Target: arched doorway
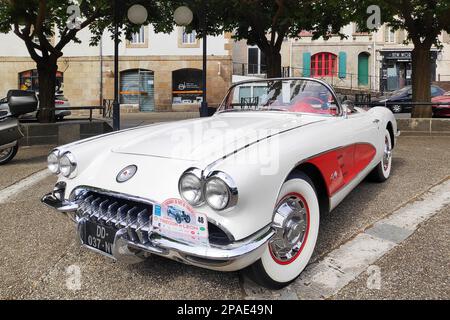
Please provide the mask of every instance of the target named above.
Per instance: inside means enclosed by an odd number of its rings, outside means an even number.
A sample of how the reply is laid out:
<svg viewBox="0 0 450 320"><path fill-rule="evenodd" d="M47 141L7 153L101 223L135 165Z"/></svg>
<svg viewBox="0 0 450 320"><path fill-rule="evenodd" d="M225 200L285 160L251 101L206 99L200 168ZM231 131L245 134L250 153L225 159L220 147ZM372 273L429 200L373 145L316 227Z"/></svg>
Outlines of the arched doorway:
<svg viewBox="0 0 450 320"><path fill-rule="evenodd" d="M364 52L358 55L358 85L363 86L367 86L369 83L369 54Z"/></svg>
<svg viewBox="0 0 450 320"><path fill-rule="evenodd" d="M31 70L24 71L19 73L19 88L20 90L29 91L34 91L38 92L39 90L39 84L38 71L35 69ZM64 78L63 72L57 71L56 76L56 85L55 92L59 92L57 91L63 90L63 86Z"/></svg>
<svg viewBox="0 0 450 320"><path fill-rule="evenodd" d="M131 104L138 105L141 112L149 112L154 111L155 107L154 98L154 72L149 70L139 69L133 69L131 70L126 70L121 72L120 77L120 100L122 104Z"/></svg>

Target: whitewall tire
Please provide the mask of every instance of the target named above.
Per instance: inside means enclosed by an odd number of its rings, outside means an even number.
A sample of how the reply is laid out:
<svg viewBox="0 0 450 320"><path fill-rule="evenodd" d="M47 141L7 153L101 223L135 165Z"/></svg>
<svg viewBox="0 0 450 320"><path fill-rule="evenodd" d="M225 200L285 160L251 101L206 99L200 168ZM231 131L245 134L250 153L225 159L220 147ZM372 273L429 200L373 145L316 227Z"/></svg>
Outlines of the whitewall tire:
<svg viewBox="0 0 450 320"><path fill-rule="evenodd" d="M271 289L279 289L284 287L296 279L306 267L313 253L319 232L320 212L318 198L312 182L309 177L302 173L297 173L284 183L281 189L275 210L274 217L274 226L277 232L258 261L247 269L247 273L251 279L262 285Z"/></svg>
<svg viewBox="0 0 450 320"><path fill-rule="evenodd" d="M370 179L376 182L383 182L389 179L391 173L392 167L392 151L393 149L391 136L388 130L386 128L383 143L383 154L382 159L375 169L370 173Z"/></svg>

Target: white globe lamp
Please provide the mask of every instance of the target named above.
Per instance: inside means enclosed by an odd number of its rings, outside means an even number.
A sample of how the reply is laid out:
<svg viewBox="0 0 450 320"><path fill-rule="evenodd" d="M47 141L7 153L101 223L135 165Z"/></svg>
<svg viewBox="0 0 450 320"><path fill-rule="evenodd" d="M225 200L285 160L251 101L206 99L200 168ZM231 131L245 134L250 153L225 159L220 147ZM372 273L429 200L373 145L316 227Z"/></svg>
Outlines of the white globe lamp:
<svg viewBox="0 0 450 320"><path fill-rule="evenodd" d="M138 4L131 6L128 11L128 18L130 22L137 25L141 25L145 23L146 22L148 17L148 13L147 9L143 6Z"/></svg>
<svg viewBox="0 0 450 320"><path fill-rule="evenodd" d="M180 6L182 7L177 8L174 13L174 20L177 25L182 26L188 26L193 20L193 13L189 7L185 6Z"/></svg>

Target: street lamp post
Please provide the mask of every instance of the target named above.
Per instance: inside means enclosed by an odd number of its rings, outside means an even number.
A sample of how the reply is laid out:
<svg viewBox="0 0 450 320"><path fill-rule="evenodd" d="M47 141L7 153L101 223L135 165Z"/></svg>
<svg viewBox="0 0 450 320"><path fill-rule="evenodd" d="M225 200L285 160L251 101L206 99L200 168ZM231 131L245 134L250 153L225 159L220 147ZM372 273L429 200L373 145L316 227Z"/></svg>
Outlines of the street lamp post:
<svg viewBox="0 0 450 320"><path fill-rule="evenodd" d="M119 35L119 29L121 18L121 0L114 0L114 13L113 11L114 19L114 90L113 113L113 127L114 131L120 131L120 113L119 90L119 46L120 42ZM140 25L147 21L148 15L147 9L141 5L132 5L128 10L128 14L127 14L129 21L135 24Z"/></svg>
<svg viewBox="0 0 450 320"><path fill-rule="evenodd" d="M113 127L114 131L120 130L120 113L119 92L119 76L118 71L119 73L119 31L120 15L119 0L114 0L114 90L113 113Z"/></svg>
<svg viewBox="0 0 450 320"><path fill-rule="evenodd" d="M198 11L200 21L199 22L200 28L203 34L202 40L203 44L203 54L202 65L203 63L202 82L203 90L202 101L200 109L200 117L209 117L209 111L207 99L207 31L206 33L207 23L206 6L205 1L202 1L201 9ZM182 26L187 26L192 22L193 18L193 13L187 6L183 6L174 11L174 19L176 24Z"/></svg>

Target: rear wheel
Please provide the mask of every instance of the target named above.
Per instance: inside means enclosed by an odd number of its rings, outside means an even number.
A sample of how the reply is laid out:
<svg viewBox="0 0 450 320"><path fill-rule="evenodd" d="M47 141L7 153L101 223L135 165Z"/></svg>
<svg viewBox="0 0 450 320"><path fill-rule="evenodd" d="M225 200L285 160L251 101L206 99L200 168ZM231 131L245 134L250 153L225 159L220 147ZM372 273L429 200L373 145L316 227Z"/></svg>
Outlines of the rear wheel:
<svg viewBox="0 0 450 320"><path fill-rule="evenodd" d="M14 147L12 147L0 150L0 165L3 165L9 162L14 158L18 151L18 149L19 147L17 143Z"/></svg>
<svg viewBox="0 0 450 320"><path fill-rule="evenodd" d="M277 232L273 239L267 245L267 247L260 260L245 270L246 274L254 281L261 285L271 289L280 289L288 285L298 277L307 265L311 257L315 247L319 230L319 202L312 182L309 177L302 173L294 176L283 184L275 209L274 222L274 226Z"/></svg>
<svg viewBox="0 0 450 320"><path fill-rule="evenodd" d="M377 166L371 173L369 177L372 181L379 182L383 182L389 179L391 173L392 165L392 141L391 136L388 130L386 130L384 140L383 158Z"/></svg>

